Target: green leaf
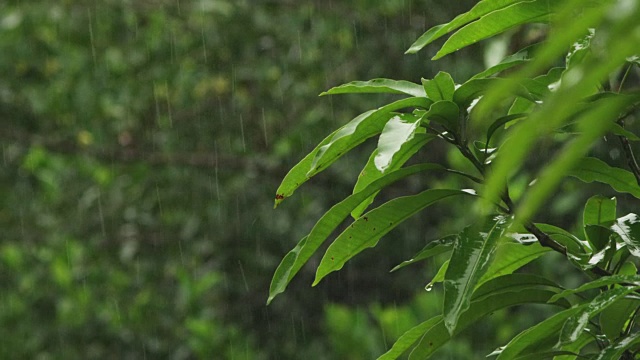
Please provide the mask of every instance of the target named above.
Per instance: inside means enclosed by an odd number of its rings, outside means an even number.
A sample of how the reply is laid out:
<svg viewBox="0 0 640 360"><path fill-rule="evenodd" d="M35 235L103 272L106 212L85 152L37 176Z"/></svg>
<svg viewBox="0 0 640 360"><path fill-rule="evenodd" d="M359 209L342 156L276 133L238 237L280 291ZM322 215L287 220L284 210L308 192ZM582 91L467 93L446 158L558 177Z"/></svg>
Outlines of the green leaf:
<svg viewBox="0 0 640 360"><path fill-rule="evenodd" d="M509 274L552 250L542 247L538 242L528 245L524 245L519 243L507 242L499 244L495 252L495 255L486 272L478 282L479 285L493 278L504 275Z"/></svg>
<svg viewBox="0 0 640 360"><path fill-rule="evenodd" d="M312 229L308 236L302 239L298 245L285 256L277 268L271 283L269 298L267 303L270 303L276 295L283 292L288 284L297 273L324 241L349 214L354 208L367 198L381 189L399 180L420 172L443 168L437 164L422 164L412 166L394 171L386 174L379 179L371 183L359 192L353 194L332 207L322 216Z"/></svg>
<svg viewBox="0 0 640 360"><path fill-rule="evenodd" d="M632 255L636 257L640 257L640 219L637 214L630 213L623 217L617 219L615 223L611 228L614 232L620 236L622 240L627 246Z"/></svg>
<svg viewBox="0 0 640 360"><path fill-rule="evenodd" d="M585 234L594 251L599 252L604 249L610 246L610 242L611 236L614 232L608 228L602 226L596 225L586 225L584 228Z"/></svg>
<svg viewBox="0 0 640 360"><path fill-rule="evenodd" d="M462 314L458 321L458 325L454 334L458 333L485 316L497 310L508 307L518 305L529 303L544 303L556 292L549 290L545 290L534 287L526 289L520 289L516 292L504 293L498 293L477 301L472 301L468 310ZM443 319L426 332L419 343L410 354L409 359L414 360L428 359L437 349L450 340L451 336L445 324Z"/></svg>
<svg viewBox="0 0 640 360"><path fill-rule="evenodd" d="M484 78L491 76L500 72L514 67L525 63L529 61L533 58L533 54L535 50L540 44L533 44L521 50L516 53L506 57L497 64L473 76L471 79Z"/></svg>
<svg viewBox="0 0 640 360"><path fill-rule="evenodd" d="M348 151L368 138L381 132L384 127L391 117L391 112L409 107L421 107L428 108L432 103L429 99L414 97L397 101L376 110L372 110L360 115L343 127L334 135L329 143L319 148L307 176L310 177L323 170ZM406 116L414 116L407 113Z"/></svg>
<svg viewBox="0 0 640 360"><path fill-rule="evenodd" d="M430 291L435 284L444 281L447 270L450 262L450 260L446 260L440 267L438 271L434 277L432 279L425 287L426 291Z"/></svg>
<svg viewBox="0 0 640 360"><path fill-rule="evenodd" d="M627 106L627 100L623 98L615 98L610 101L600 102L596 108L580 117L579 122L581 134L566 144L564 148L539 174L535 183L528 190L521 201L516 213L520 221L526 221L532 217L543 204L563 178L588 151L594 142L600 138L606 132L617 116L618 112Z"/></svg>
<svg viewBox="0 0 640 360"><path fill-rule="evenodd" d="M424 88L420 85L412 82L401 80L396 80L379 78L366 81L353 81L330 89L320 94L321 96L338 94L359 93L381 93L404 94L410 95L416 97L425 97L425 93Z"/></svg>
<svg viewBox="0 0 640 360"><path fill-rule="evenodd" d="M469 11L458 16L450 22L445 24L439 25L430 29L417 39L405 53L416 53L425 46L436 40L442 36L456 29L489 13L507 6L523 0L491 0L489 1L480 1Z"/></svg>
<svg viewBox="0 0 640 360"><path fill-rule="evenodd" d="M589 183L594 181L610 185L615 190L622 193L629 193L640 200L640 187L636 182L634 175L630 172L623 169L610 166L601 160L594 158L588 157L579 161L573 169L569 171L568 175L575 177L582 181Z"/></svg>
<svg viewBox="0 0 640 360"><path fill-rule="evenodd" d="M508 30L513 27L527 23L547 21L550 11L554 6L554 2L547 0L537 0L516 3L484 15L480 19L465 26L452 35L433 58L435 60L453 52L487 38Z"/></svg>
<svg viewBox="0 0 640 360"><path fill-rule="evenodd" d="M548 278L533 274L521 273L515 273L513 274L503 275L492 279L480 285L474 292L472 299L472 301L478 301L490 296L493 296L497 294L517 292L524 289L529 289L534 287L542 289L551 289L557 292L563 290L559 285Z"/></svg>
<svg viewBox="0 0 640 360"><path fill-rule="evenodd" d="M380 178L386 173L399 169L417 152L430 141L436 137L436 135L423 133L425 131L424 128L419 127L413 137L402 145L398 151L393 156L391 162L384 172L378 169L375 163L375 160L379 152L379 149L374 150L359 175L356 183L354 187L353 193L360 191L372 182ZM373 201L378 192L376 192L364 201L353 210L351 214L354 219L362 215L367 208ZM440 170L444 171L447 169L443 168Z"/></svg>
<svg viewBox="0 0 640 360"><path fill-rule="evenodd" d="M459 107L459 108L467 110L473 102L475 100L479 98L487 91L498 84L503 82L516 83L514 86L515 89L513 93L518 96L523 97L531 101L535 101L540 97L532 95L531 91L541 91L540 86L532 82L523 83L523 80L506 79L500 78L478 78L476 79L470 79L455 90L453 100ZM532 85L532 89L529 89L524 85Z"/></svg>
<svg viewBox="0 0 640 360"><path fill-rule="evenodd" d="M347 261L364 249L375 246L381 237L412 215L442 199L456 195L472 195L467 192L459 190L439 189L431 189L415 195L396 198L365 214L359 218L337 237L327 250L318 267L313 285L317 285L319 281L331 272L341 269Z"/></svg>
<svg viewBox="0 0 640 360"><path fill-rule="evenodd" d="M608 198L600 195L596 195L587 200L583 214L583 225L599 225L609 227L616 221L616 198Z"/></svg>
<svg viewBox="0 0 640 360"><path fill-rule="evenodd" d="M453 101L453 94L455 90L455 84L450 74L441 71L436 74L433 80L422 79L423 88L428 98L429 98L435 102L445 100Z"/></svg>
<svg viewBox="0 0 640 360"><path fill-rule="evenodd" d="M401 149L403 145L411 140L419 127L421 118L411 115L407 116L406 114L396 116L389 120L385 125L380 135L378 143L377 153L374 159L374 166L383 174L390 166L394 157Z"/></svg>
<svg viewBox="0 0 640 360"><path fill-rule="evenodd" d="M403 262L392 269L391 272L395 271L406 266L429 258L451 250L454 246L457 235L450 235L443 238L431 241L419 252L412 258Z"/></svg>
<svg viewBox="0 0 640 360"><path fill-rule="evenodd" d="M640 286L635 286L633 287L617 287L599 294L590 302L576 314L569 318L561 330L560 341L564 344L573 342L577 340L589 323L589 319L596 315L617 301L623 298L630 293L640 288Z"/></svg>
<svg viewBox="0 0 640 360"><path fill-rule="evenodd" d="M515 359L528 349L536 351L541 349L536 349L536 345L543 342L551 337L556 336L561 329L566 320L578 312L581 308L571 308L557 313L543 321L527 329L516 336L503 348L496 360L504 360Z"/></svg>
<svg viewBox="0 0 640 360"><path fill-rule="evenodd" d="M600 315L599 320L602 332L606 335L609 340L613 342L623 334L624 328L627 322L638 307L640 303L637 299L622 299L605 309Z"/></svg>
<svg viewBox="0 0 640 360"><path fill-rule="evenodd" d="M524 118L529 115L526 113L519 113L515 114L512 114L500 117L493 122L490 126L487 131L487 137L486 144L489 144L491 138L495 132L506 124L510 122Z"/></svg>
<svg viewBox="0 0 640 360"><path fill-rule="evenodd" d="M611 128L610 131L614 134L620 136L626 137L628 140L633 141L640 141L640 137L639 137L635 134L633 132L629 131L618 124L614 123Z"/></svg>
<svg viewBox="0 0 640 360"><path fill-rule="evenodd" d="M472 293L482 276L486 273L498 242L503 235L510 222L507 218L497 217L488 221L491 225L489 232L484 232L485 223L481 227L475 226L467 227L459 236L455 245L445 277L444 284L444 307L443 311L445 324L450 333L454 332L459 317L469 306Z"/></svg>
<svg viewBox="0 0 640 360"><path fill-rule="evenodd" d="M438 101L432 104L428 111L424 116L426 118L432 121L434 121L442 125L449 131L457 134L459 131L459 109L456 103L448 100L444 100L442 101Z"/></svg>
<svg viewBox="0 0 640 360"><path fill-rule="evenodd" d="M442 317L440 314L412 328L404 333L393 345L391 349L376 359L379 360L392 360L396 359L400 356L416 343L430 328L441 321Z"/></svg>
<svg viewBox="0 0 640 360"><path fill-rule="evenodd" d="M629 335L621 339L616 343L609 346L601 351L596 360L617 360L621 359L624 352L637 346L640 342L640 332L636 332Z"/></svg>
<svg viewBox="0 0 640 360"><path fill-rule="evenodd" d="M433 103L425 98L414 97L397 101L377 109L368 111L360 115L347 124L332 133L288 172L276 192L275 207L286 198L291 196L296 189L314 175L326 168L351 149L382 130L387 121L392 117L392 112L398 110L409 107L422 107L426 109Z"/></svg>
<svg viewBox="0 0 640 360"><path fill-rule="evenodd" d="M640 286L640 275L613 275L609 276L605 276L582 285L577 288L573 289L568 289L563 291L552 298L549 302L554 302L559 299L564 298L573 294L616 284L631 284L635 286Z"/></svg>

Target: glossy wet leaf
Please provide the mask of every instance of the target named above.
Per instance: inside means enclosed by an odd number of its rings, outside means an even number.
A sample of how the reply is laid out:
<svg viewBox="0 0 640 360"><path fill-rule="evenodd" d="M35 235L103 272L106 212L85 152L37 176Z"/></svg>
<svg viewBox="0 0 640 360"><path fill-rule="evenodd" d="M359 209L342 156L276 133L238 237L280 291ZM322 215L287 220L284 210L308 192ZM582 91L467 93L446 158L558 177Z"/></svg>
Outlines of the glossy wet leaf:
<svg viewBox="0 0 640 360"><path fill-rule="evenodd" d="M590 290L608 286L616 284L631 284L635 286L640 286L640 275L613 275L609 276L605 276L600 278L584 284L574 289L569 289L565 290L553 297L550 302L558 301L556 300L578 293Z"/></svg>
<svg viewBox="0 0 640 360"><path fill-rule="evenodd" d="M573 169L567 174L588 183L593 182L598 182L610 185L616 191L630 194L639 199L640 199L640 187L636 182L634 175L630 172L621 168L613 167L601 160L596 158L588 157L579 161Z"/></svg>
<svg viewBox="0 0 640 360"><path fill-rule="evenodd" d="M535 303L540 304L545 303L555 292L551 290L541 289L534 287L527 289L519 289L519 291L511 293L498 293L477 301L472 301L468 310L461 315L455 333L458 333L485 316L497 310L508 307L518 305ZM426 332L409 356L409 360L420 360L430 358L436 350L449 341L451 337L443 319Z"/></svg>
<svg viewBox="0 0 640 360"><path fill-rule="evenodd" d="M443 238L431 241L419 252L410 259L405 261L400 264L396 266L391 270L392 272L411 264L424 260L428 259L439 254L450 251L453 249L457 235L450 235Z"/></svg>
<svg viewBox="0 0 640 360"><path fill-rule="evenodd" d="M551 289L557 293L563 289L555 282L545 277L536 274L520 273L513 273L496 277L480 285L474 292L471 300L476 301L481 300L487 297L505 293L517 292L524 289L538 288L541 289Z"/></svg>
<svg viewBox="0 0 640 360"><path fill-rule="evenodd" d="M614 134L620 136L626 137L628 140L633 141L640 141L640 137L616 123L611 127L610 131Z"/></svg>
<svg viewBox="0 0 640 360"><path fill-rule="evenodd" d="M496 246L503 235L510 222L507 218L497 217L488 221L490 228L486 233L484 227L488 225L483 224L479 227L475 226L468 227L459 235L451 257L444 281L444 307L443 311L445 324L450 333L454 333L459 316L468 308L473 291L480 280L489 268Z"/></svg>
<svg viewBox="0 0 640 360"><path fill-rule="evenodd" d="M640 342L640 332L634 332L615 343L602 350L594 360L617 360L621 359L625 351L636 347Z"/></svg>
<svg viewBox="0 0 640 360"><path fill-rule="evenodd" d="M403 145L411 140L419 127L421 118L411 115L397 115L390 119L385 125L380 135L378 142L377 152L373 162L378 171L384 173L390 166L394 157L401 149Z"/></svg>
<svg viewBox="0 0 640 360"><path fill-rule="evenodd" d="M436 26L430 29L418 38L410 47L405 53L416 53L425 46L436 40L442 36L489 13L515 3L522 1L523 0L493 0L491 1L480 1L469 11L458 16L448 23Z"/></svg>
<svg viewBox="0 0 640 360"><path fill-rule="evenodd" d="M640 257L640 218L637 214L630 213L623 217L619 218L611 228L615 233L619 235L622 240L627 246L632 255L636 257Z"/></svg>
<svg viewBox="0 0 640 360"><path fill-rule="evenodd" d="M473 101L481 97L492 87L497 86L498 83L507 82L514 83L514 90L513 94L527 99L531 101L535 101L539 95L533 94L529 91L539 91L541 90L539 86L535 86L531 89L529 89L519 81L511 79L493 78L478 78L476 79L471 79L463 84L455 90L453 101L462 109L467 110ZM529 82L528 85L536 85L535 83Z"/></svg>
<svg viewBox="0 0 640 360"><path fill-rule="evenodd" d="M425 129L419 127L412 138L401 145L400 149L394 154L389 165L384 172L378 169L375 163L375 160L379 152L379 149L374 150L368 160L363 169L360 173L354 187L353 193L360 191L372 182L380 178L386 173L399 169L417 152L430 141L437 136L424 133ZM354 219L362 215L367 208L373 201L378 192L376 192L364 201L353 210L351 214ZM441 171L446 171L443 166Z"/></svg>
<svg viewBox="0 0 640 360"><path fill-rule="evenodd" d="M467 192L459 190L439 189L431 189L415 195L396 198L368 212L359 218L337 237L327 250L318 267L313 285L317 285L319 281L331 272L341 269L347 261L364 249L375 246L381 237L390 231L409 217L440 200L457 195L472 195Z"/></svg>
<svg viewBox="0 0 640 360"><path fill-rule="evenodd" d="M541 223L534 224L541 230L548 235L555 241L565 247L570 255L581 258L585 257L592 252L592 250L589 243L580 239L574 235L563 229L552 225Z"/></svg>
<svg viewBox="0 0 640 360"><path fill-rule="evenodd" d="M379 179L371 183L359 192L353 194L332 207L318 221L312 229L308 236L302 239L298 245L285 256L277 268L271 283L270 292L268 302L271 302L276 295L284 291L286 287L292 279L324 241L349 214L354 208L370 196L386 186L406 177L421 172L441 168L441 166L436 164L422 164L400 169L386 174Z"/></svg>
<svg viewBox="0 0 640 360"><path fill-rule="evenodd" d="M581 308L571 308L557 313L537 324L525 330L513 338L502 350L496 360L511 360L515 359L528 349L532 351L536 351L536 345L545 341L551 337L557 337L560 330L567 319L578 312Z"/></svg>
<svg viewBox="0 0 640 360"><path fill-rule="evenodd" d="M441 322L442 316L438 315L408 330L394 343L391 349L376 359L379 360L395 360L408 350L432 327L440 322Z"/></svg>
<svg viewBox="0 0 640 360"><path fill-rule="evenodd" d="M431 101L425 98L418 98L417 97L400 100L380 108L376 110L372 110L357 117L339 130L332 138L330 142L320 147L317 152L307 176L309 177L323 170L348 151L365 140L372 136L380 133L386 124L393 116L391 112L409 107L422 107L427 108L431 105ZM406 114L407 117L415 115Z"/></svg>
<svg viewBox="0 0 640 360"><path fill-rule="evenodd" d="M606 227L597 225L586 225L584 228L585 234L592 248L597 252L602 250L610 246L611 236L614 232L610 229Z"/></svg>
<svg viewBox="0 0 640 360"><path fill-rule="evenodd" d="M569 318L561 330L560 340L563 344L576 341L588 325L590 319L617 301L623 298L630 293L640 288L640 286L635 286L633 287L617 287L606 291L598 295L576 314Z"/></svg>
<svg viewBox="0 0 640 360"><path fill-rule="evenodd" d="M455 90L455 84L450 74L441 71L437 73L435 77L431 80L426 79L422 79L423 88L427 95L427 97L434 101L434 102L446 100L450 101L453 100L453 94Z"/></svg>
<svg viewBox="0 0 640 360"><path fill-rule="evenodd" d="M403 94L410 95L416 97L424 97L425 93L424 88L419 84L402 80L396 80L379 78L366 81L353 81L330 89L320 94L321 95L347 94L354 93L380 93Z"/></svg>
<svg viewBox="0 0 640 360"><path fill-rule="evenodd" d="M450 261L451 260L446 260L440 267L436 274L434 276L431 280L425 287L426 290L430 289L436 284L444 281L446 272L448 268Z"/></svg>
<svg viewBox="0 0 640 360"><path fill-rule="evenodd" d="M377 109L365 112L334 132L326 138L313 150L288 172L276 192L275 206L276 206L286 198L292 195L295 190L310 178L330 165L351 149L370 137L380 133L388 120L393 116L391 112L410 107L421 107L428 108L432 102L425 98L410 98L397 101Z"/></svg>
<svg viewBox="0 0 640 360"><path fill-rule="evenodd" d="M478 282L479 285L493 278L511 273L552 250L543 247L538 243L527 245L511 242L502 242L497 247L493 259L486 272Z"/></svg>
<svg viewBox="0 0 640 360"><path fill-rule="evenodd" d="M515 26L535 22L544 22L548 21L548 16L555 3L551 0L536 0L519 2L494 11L487 14L476 21L465 26L449 37L449 38L438 52L432 59L435 60L479 41L506 31Z"/></svg>

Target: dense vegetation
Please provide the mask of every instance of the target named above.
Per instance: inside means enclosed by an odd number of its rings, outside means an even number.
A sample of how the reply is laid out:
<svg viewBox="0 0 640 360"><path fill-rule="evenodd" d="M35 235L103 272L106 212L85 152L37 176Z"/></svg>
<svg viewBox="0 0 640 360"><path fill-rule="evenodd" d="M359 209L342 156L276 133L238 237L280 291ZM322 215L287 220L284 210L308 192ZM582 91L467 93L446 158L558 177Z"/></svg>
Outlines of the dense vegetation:
<svg viewBox="0 0 640 360"><path fill-rule="evenodd" d="M279 294L348 216L354 220L336 236L317 266L314 286L366 248L375 247L383 236L410 217L438 203L452 198L465 203L473 221L453 235L443 234L393 270L446 253L446 258L427 286L428 292L435 284L444 283L443 312L406 331L380 359L395 359L408 352L410 360L428 358L463 329L500 309L526 304L546 304L554 308L545 319L527 328L489 355L502 359L582 358L599 359L634 359L640 357L640 333L636 320L640 307L640 277L636 268L640 259L640 218L636 213L618 213L618 197L627 199L620 208L637 206L640 195L640 170L630 141L640 140L629 128L638 113L638 50L640 46L640 4L635 1L520 1L484 0L449 22L430 28L406 51L413 54L446 34L452 33L434 56L435 60L518 26L540 24L541 39L508 55L460 84L446 71L420 83L380 78L368 81L356 81L332 88L322 94L369 93L402 94L402 98L365 112L331 133L289 171L275 193L276 206L291 196L297 188L369 138L379 134L377 144L355 182L353 193L329 209L281 262L272 279L269 301ZM577 228L537 221L536 215L559 202L554 196L562 182L569 177L588 183L608 184L617 197L595 194L587 199ZM459 184L428 183L421 193L395 197L368 211L380 191L409 176L423 176L437 171L461 177ZM564 287L545 271L515 272L548 253L560 254L559 262L573 265L574 272L584 274L574 289ZM465 162L451 164L416 162L408 167L403 165L437 141L449 144ZM607 161L622 161L624 166L611 166Z"/></svg>

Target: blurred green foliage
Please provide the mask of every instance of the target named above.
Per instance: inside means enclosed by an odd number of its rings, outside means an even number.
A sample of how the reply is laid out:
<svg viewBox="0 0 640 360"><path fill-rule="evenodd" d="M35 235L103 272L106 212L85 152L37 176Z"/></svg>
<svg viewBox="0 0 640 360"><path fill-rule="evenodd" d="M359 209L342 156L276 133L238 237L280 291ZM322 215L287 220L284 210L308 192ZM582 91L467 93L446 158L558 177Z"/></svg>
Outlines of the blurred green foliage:
<svg viewBox="0 0 640 360"><path fill-rule="evenodd" d="M412 285L398 279L415 277L410 271L394 279L364 259L348 276L323 287L322 296L316 294L286 295L267 309L265 304L270 276L282 254L306 231L315 217L348 191L358 169L348 164L333 168L330 181L314 182L307 192L275 215L271 211L271 195L288 167L329 129L376 103L374 99L353 98L335 105L330 97L317 99L319 92L345 81L384 76L414 80L436 73L426 65L430 53L408 57L401 53L423 29L467 7L471 2L443 3L395 1L317 2L271 1L64 1L58 2L9 0L0 4L0 142L2 149L0 180L0 352L1 358L213 358L246 359L297 358L323 359L348 358L354 349L345 338L342 346L335 346L342 317L358 319L373 302L409 301ZM369 339L358 348L371 355L385 349L366 326L348 339ZM482 66L461 56L444 67L464 78ZM403 242L422 243L425 235L397 233ZM393 249L388 268L406 255L402 246ZM372 291L372 283L389 282L390 292Z"/></svg>

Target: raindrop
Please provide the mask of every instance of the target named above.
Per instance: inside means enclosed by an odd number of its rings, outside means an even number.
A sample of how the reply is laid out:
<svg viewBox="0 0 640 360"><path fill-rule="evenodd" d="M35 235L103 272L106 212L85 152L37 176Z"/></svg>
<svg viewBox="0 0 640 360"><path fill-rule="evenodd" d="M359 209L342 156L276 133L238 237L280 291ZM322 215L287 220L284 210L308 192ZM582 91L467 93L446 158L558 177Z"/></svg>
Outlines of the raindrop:
<svg viewBox="0 0 640 360"><path fill-rule="evenodd" d="M262 110L262 118L264 137L265 143L265 147L269 147L268 146L267 129L265 111L263 107Z"/></svg>
<svg viewBox="0 0 640 360"><path fill-rule="evenodd" d="M92 21L91 12L89 8L87 8L87 12L89 21L89 31L92 54L92 55L94 67L96 67L96 52L94 40L93 28Z"/></svg>
<svg viewBox="0 0 640 360"><path fill-rule="evenodd" d="M243 266L241 262L242 261L238 261L238 263L243 281L245 286L246 291L248 292L250 291L249 288L247 280L245 274Z"/></svg>
<svg viewBox="0 0 640 360"><path fill-rule="evenodd" d="M246 152L246 147L244 129L243 118L241 114L240 115L240 122L241 132L242 142L243 152Z"/></svg>
<svg viewBox="0 0 640 360"><path fill-rule="evenodd" d="M101 200L101 192L102 191L98 190L98 207L101 225L102 234L105 239L106 237L105 221L104 217Z"/></svg>
<svg viewBox="0 0 640 360"><path fill-rule="evenodd" d="M433 287L434 286L430 284L426 286L425 289L428 293L429 292L432 291Z"/></svg>

